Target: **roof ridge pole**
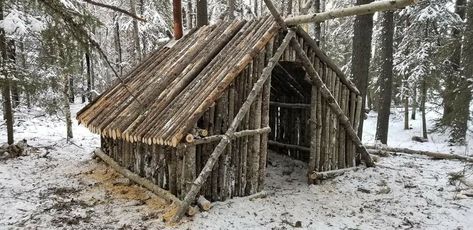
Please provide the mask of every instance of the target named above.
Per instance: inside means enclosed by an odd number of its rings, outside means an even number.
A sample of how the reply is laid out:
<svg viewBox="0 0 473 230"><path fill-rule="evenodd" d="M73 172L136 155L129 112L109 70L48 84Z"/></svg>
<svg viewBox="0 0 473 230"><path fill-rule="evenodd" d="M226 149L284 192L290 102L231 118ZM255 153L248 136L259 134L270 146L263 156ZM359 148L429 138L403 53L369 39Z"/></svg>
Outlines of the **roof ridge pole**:
<svg viewBox="0 0 473 230"><path fill-rule="evenodd" d="M192 202L194 201L198 193L212 171L213 167L218 160L218 159L225 149L227 145L231 142L231 138L237 129L244 117L248 112L251 106L256 99L263 88L263 86L266 81L271 75L272 71L281 57L284 51L288 46L291 40L295 35L295 31L289 31L279 47L264 69L259 79L254 85L247 98L241 107L228 129L210 156L203 169L193 183L192 186L179 207L176 213L173 217L171 221L176 222L180 220L183 216Z"/></svg>
<svg viewBox="0 0 473 230"><path fill-rule="evenodd" d="M292 37L291 41L291 45L295 50L297 55L302 61L305 70L312 80L312 84L315 84L319 89L321 91L321 95L327 100L328 104L333 112L337 115L340 121L344 126L347 130L347 132L352 140L354 141L358 150L361 154L362 159L367 167L374 167L375 165L373 161L368 152L357 135L357 133L347 117L339 105L330 91L326 86L310 61L307 55L296 38ZM275 19L279 23L281 27L287 30L287 26L278 12L274 6L271 0L264 0L268 8ZM290 31L295 32L296 28L291 28Z"/></svg>

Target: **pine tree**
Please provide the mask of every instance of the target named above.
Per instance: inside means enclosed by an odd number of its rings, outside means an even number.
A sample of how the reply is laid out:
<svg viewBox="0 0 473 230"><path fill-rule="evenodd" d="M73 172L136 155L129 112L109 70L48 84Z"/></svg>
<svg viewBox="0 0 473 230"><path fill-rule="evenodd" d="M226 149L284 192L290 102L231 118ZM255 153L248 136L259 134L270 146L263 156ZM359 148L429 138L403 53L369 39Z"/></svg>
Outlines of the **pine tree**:
<svg viewBox="0 0 473 230"><path fill-rule="evenodd" d="M390 110L391 106L392 87L393 69L393 47L394 25L394 12L384 12L382 15L382 19L381 52L382 66L380 75L378 79L379 93L379 100L377 124L376 133L376 140L380 140L382 144L387 144L389 123Z"/></svg>

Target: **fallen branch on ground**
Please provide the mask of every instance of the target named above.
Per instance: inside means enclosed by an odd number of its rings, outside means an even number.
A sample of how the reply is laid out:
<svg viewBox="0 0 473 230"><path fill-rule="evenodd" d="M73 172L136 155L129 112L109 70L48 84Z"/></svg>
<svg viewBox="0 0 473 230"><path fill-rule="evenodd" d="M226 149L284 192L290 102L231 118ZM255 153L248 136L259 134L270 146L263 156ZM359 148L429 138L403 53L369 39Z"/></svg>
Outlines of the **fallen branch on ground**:
<svg viewBox="0 0 473 230"><path fill-rule="evenodd" d="M458 160L473 163L473 159L472 157L464 156L453 154L435 152L416 150L414 150L406 148L395 148L383 146L366 146L367 149L370 149L370 153L373 154L380 155L384 155L394 153L400 153L411 154L422 155L430 157L434 159L439 159ZM377 150L379 152L377 152L373 150Z"/></svg>
<svg viewBox="0 0 473 230"><path fill-rule="evenodd" d="M331 179L344 174L345 173L351 171L356 171L360 169L365 168L364 166L356 166L358 167L353 167L335 170L320 172L313 172L309 175L310 179L317 181Z"/></svg>

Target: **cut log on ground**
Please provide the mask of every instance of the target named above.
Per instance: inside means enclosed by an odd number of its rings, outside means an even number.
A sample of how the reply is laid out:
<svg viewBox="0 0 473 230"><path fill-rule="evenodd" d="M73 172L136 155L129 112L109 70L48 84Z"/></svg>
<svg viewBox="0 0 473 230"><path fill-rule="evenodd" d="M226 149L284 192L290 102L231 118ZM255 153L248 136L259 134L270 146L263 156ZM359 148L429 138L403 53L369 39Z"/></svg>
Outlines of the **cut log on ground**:
<svg viewBox="0 0 473 230"><path fill-rule="evenodd" d="M349 167L351 168L347 168L335 170L320 172L313 172L309 175L310 179L317 181L318 180L324 180L331 179L344 174L344 173L352 171L356 171L365 167Z"/></svg>
<svg viewBox="0 0 473 230"><path fill-rule="evenodd" d="M374 150L379 151L380 155L382 155L390 152L393 153L400 153L411 154L422 155L430 157L434 159L441 159L458 160L473 163L473 157L464 156L453 154L435 152L416 150L414 150L406 148L394 148L390 147L372 146L365 146L369 149L371 149L370 153L378 155L379 154L376 154Z"/></svg>
<svg viewBox="0 0 473 230"><path fill-rule="evenodd" d="M417 1L414 0L389 0L385 1L374 2L369 4L360 5L351 7L343 8L325 12L297 16L288 18L284 20L287 25L294 25L307 23L320 22L325 21L331 19L351 16L360 15L372 14L378 11L384 11L400 9L413 4Z"/></svg>
<svg viewBox="0 0 473 230"><path fill-rule="evenodd" d="M197 200L197 204L202 211L206 211L210 210L212 206L210 201L209 201L203 196L199 196L199 198Z"/></svg>
<svg viewBox="0 0 473 230"><path fill-rule="evenodd" d="M112 168L119 173L125 177L149 190L158 196L162 198L168 202L176 204L178 207L181 205L181 201L178 198L168 191L161 188L150 181L122 167L110 157L104 153L101 149L97 148L93 153L106 163Z"/></svg>

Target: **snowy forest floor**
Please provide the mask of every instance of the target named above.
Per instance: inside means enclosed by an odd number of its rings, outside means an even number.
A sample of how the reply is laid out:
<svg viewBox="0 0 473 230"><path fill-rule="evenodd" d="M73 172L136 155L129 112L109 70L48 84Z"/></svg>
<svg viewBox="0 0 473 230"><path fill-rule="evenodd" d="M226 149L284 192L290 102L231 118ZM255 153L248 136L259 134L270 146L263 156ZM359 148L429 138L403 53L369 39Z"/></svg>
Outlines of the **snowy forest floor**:
<svg viewBox="0 0 473 230"><path fill-rule="evenodd" d="M272 192L268 197L259 199L237 198L215 203L211 210L186 219L180 226L168 226L162 220L167 207L163 201L144 189L134 185L91 157L92 150L99 145L99 137L90 133L87 129L74 123L74 139L68 143L65 138L65 126L62 118L47 115L41 110L23 110L16 112L15 140L27 139L29 145L28 154L18 158L0 161L0 229L18 228L49 229L53 228L68 229L225 229L290 229L300 226L306 229L407 229L411 228L434 229L471 229L473 225L473 192L457 182L450 182L448 173L466 170L467 179L473 182L473 167L457 161L433 160L418 156L403 155L380 158L377 167L351 172L332 180L328 180L319 185L307 186L306 181L306 164L275 153L270 154L265 191ZM388 142L390 146L446 152L451 152L462 155L470 153L469 147L450 147L446 141L448 136L438 133L431 134L428 143L411 142L411 136L420 134L420 119L412 124L413 129L405 131L400 110L392 115ZM364 140L368 143L373 143L377 115L371 112L366 120ZM429 125L438 115L432 111L428 113ZM6 129L2 124L0 136L1 140L6 140ZM77 104L72 106L73 115L83 105Z"/></svg>

